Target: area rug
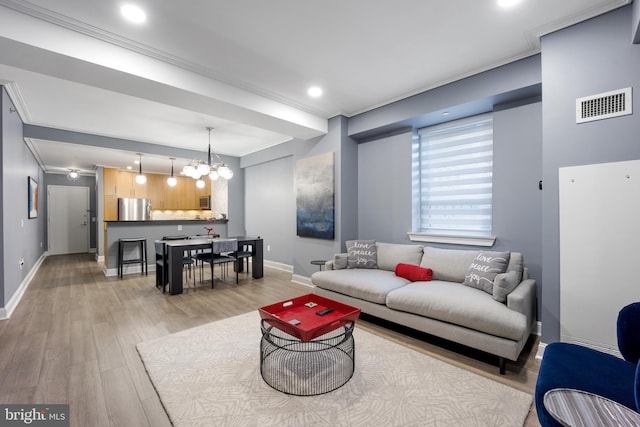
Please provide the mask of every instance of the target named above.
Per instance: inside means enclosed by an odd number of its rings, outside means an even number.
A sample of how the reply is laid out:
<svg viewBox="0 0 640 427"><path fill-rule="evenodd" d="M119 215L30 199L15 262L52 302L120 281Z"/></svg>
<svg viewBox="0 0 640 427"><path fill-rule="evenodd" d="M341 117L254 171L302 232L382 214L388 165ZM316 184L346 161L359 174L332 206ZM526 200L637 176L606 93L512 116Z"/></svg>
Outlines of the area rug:
<svg viewBox="0 0 640 427"><path fill-rule="evenodd" d="M344 386L326 394L315 396L291 396L272 389L261 377L259 366L260 321L257 311L211 323L138 344L137 348L149 376L171 421L174 426L454 426L522 426L532 403L532 397L525 393L446 363L357 328L354 332L356 354L354 375Z"/></svg>

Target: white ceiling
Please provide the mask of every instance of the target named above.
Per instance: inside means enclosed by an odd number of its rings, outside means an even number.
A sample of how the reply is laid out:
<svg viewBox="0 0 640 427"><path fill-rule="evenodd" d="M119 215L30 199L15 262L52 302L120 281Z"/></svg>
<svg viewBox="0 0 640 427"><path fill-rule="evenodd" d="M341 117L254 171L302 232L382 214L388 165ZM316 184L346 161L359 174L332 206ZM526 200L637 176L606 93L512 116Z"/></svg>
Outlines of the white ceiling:
<svg viewBox="0 0 640 427"><path fill-rule="evenodd" d="M214 127L213 149L222 155L241 156L296 138L307 139L326 133L328 119L340 113L348 117L388 103L539 52L539 36L628 4L631 0L524 0L517 6L502 10L494 0L454 0L450 1L392 0L209 0L171 1L131 0L146 9L148 20L143 26L124 22L119 13L120 0L0 0L0 82L6 85L22 119L28 124L206 152L208 137L206 126ZM28 141L45 170L54 172L74 167L91 172L95 165L122 167L136 158L124 145L101 149L56 141L33 139ZM145 169L167 172L169 162L166 156L145 155ZM311 99L305 91L312 85L322 86L325 95Z"/></svg>

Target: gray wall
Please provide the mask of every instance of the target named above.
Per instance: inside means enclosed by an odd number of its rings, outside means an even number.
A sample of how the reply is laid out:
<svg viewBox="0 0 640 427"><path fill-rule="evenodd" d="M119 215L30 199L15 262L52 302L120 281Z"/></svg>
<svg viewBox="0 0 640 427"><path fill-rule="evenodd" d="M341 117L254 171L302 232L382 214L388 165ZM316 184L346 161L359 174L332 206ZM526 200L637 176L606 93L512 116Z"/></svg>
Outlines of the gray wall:
<svg viewBox="0 0 640 427"><path fill-rule="evenodd" d="M0 258L2 275L0 277L0 308L6 307L30 271L44 252L44 231L45 217L42 210L45 199L42 189L43 181L43 173L37 162L23 140L22 121L16 112L10 112L13 105L4 88L2 88L1 109L1 121L2 125L1 140L2 146L1 151L2 185L0 190L2 194L0 210L2 218L0 232L2 239L2 245ZM29 176L34 177L40 185L38 200L39 211L38 218L28 220L27 205L27 181ZM23 266L18 265L21 258L25 261Z"/></svg>
<svg viewBox="0 0 640 427"><path fill-rule="evenodd" d="M530 277L536 280L538 301L540 300L544 284L542 278L542 193L539 189L539 182L542 178L542 105L540 101L531 104L501 109L494 112L494 164L493 187L493 229L497 239L494 249L499 250L510 250L522 252ZM538 306L538 319L540 315L540 306Z"/></svg>
<svg viewBox="0 0 640 427"><path fill-rule="evenodd" d="M228 181L228 217L227 230L228 236L242 236L247 234L245 223L245 203L244 205L245 179L244 172L240 166L240 159L236 157L231 157L221 156L225 163L233 170L234 174L232 179Z"/></svg>
<svg viewBox="0 0 640 427"><path fill-rule="evenodd" d="M413 132L402 134L365 143L358 145L358 213L358 231L357 238L396 243L410 243L406 233L412 230L412 150Z"/></svg>
<svg viewBox="0 0 640 427"><path fill-rule="evenodd" d="M640 45L631 44L631 6L626 6L609 13L542 38L543 116L543 178L545 184L543 194L543 273L542 314L542 342L550 342L560 339L559 236L558 167L640 159L640 122L638 115L640 104ZM633 86L634 104L634 115L580 124L575 124L575 98Z"/></svg>
<svg viewBox="0 0 640 427"><path fill-rule="evenodd" d="M339 116L329 120L329 131L327 135L307 141L296 140L242 158L241 165L246 177L246 212L245 219L248 233L261 235L265 240L265 260L272 261L292 266L295 275L308 277L319 268L309 263L312 259L332 259L335 253L344 250L343 241L357 238L358 184L357 176L358 166L357 154L358 146L347 134L347 118ZM334 152L335 170L335 240L328 240L300 237L296 235L295 195L295 162L300 159L328 152ZM271 245L271 251L266 251L266 245Z"/></svg>
<svg viewBox="0 0 640 427"><path fill-rule="evenodd" d="M288 156L272 160L268 160L245 169L245 176L246 186L245 197L246 217L245 221L248 235L261 236L263 240L265 260L287 265L291 265L291 255L293 251L293 240L296 233L295 220L295 201L294 182L293 155L289 154Z"/></svg>
<svg viewBox="0 0 640 427"><path fill-rule="evenodd" d="M69 186L88 187L90 191L90 209L91 211L89 220L90 240L90 248L96 250L97 240L96 236L97 232L97 211L96 180L95 176L82 176L76 181L72 181L68 180L66 175L62 174L44 173L44 185L43 189L46 202L46 196L49 185L64 186ZM45 242L44 247L48 249L48 231L47 224L45 221ZM45 218L47 218L47 205L45 202L42 211ZM91 221L92 218L96 218L96 221Z"/></svg>

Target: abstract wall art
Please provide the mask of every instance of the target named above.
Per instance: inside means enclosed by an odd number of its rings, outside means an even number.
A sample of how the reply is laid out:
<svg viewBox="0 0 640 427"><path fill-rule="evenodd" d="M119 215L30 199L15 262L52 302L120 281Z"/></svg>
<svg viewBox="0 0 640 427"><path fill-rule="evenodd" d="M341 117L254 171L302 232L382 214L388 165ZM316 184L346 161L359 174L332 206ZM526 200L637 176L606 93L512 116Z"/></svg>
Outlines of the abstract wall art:
<svg viewBox="0 0 640 427"><path fill-rule="evenodd" d="M331 152L306 158L296 161L296 214L297 236L305 237L334 240L334 153Z"/></svg>

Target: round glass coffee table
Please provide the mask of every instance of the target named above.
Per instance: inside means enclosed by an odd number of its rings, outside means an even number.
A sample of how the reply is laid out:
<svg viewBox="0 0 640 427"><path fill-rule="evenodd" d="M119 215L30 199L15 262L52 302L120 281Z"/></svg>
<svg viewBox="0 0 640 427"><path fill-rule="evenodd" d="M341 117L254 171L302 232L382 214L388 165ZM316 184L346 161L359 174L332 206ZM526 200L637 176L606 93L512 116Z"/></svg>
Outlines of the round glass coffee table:
<svg viewBox="0 0 640 427"><path fill-rule="evenodd" d="M305 341L290 335L262 320L261 325L262 336L260 347L260 371L265 382L273 388L284 393L301 396L309 396L327 393L340 387L350 380L353 374L355 365L355 347L352 333L355 325L354 321L311 340Z"/></svg>

